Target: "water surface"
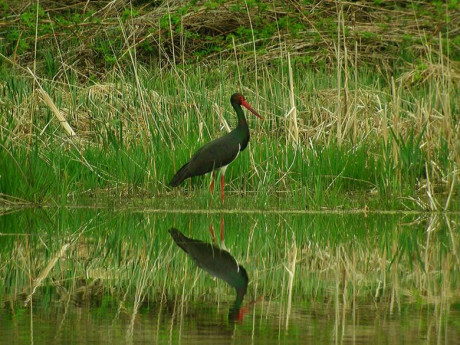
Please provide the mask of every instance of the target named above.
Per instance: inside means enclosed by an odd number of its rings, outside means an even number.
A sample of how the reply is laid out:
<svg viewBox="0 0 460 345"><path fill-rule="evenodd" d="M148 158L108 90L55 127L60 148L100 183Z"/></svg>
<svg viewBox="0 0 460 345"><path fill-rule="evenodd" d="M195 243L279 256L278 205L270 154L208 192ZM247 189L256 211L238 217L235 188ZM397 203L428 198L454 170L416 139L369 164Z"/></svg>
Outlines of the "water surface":
<svg viewBox="0 0 460 345"><path fill-rule="evenodd" d="M0 273L1 277L0 344L62 344L95 343L99 344L184 343L220 344L241 343L286 344L290 343L393 344L455 344L460 338L460 280L458 215L430 214L311 214L269 213L200 214L82 209L35 209L0 216ZM174 226L189 237L212 243L211 226L218 246L222 223L226 248L248 273L249 282L242 306L243 320L228 318L236 296L235 289L199 268L188 255L175 244L167 230Z"/></svg>

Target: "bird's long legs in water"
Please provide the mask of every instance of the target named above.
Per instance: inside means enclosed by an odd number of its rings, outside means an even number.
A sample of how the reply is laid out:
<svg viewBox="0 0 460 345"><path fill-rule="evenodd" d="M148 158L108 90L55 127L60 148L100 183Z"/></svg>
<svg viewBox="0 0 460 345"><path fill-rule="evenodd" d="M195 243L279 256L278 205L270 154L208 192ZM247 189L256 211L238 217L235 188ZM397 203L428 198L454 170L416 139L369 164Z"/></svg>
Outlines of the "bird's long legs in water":
<svg viewBox="0 0 460 345"><path fill-rule="evenodd" d="M224 240L224 218L225 217L221 216L220 229L220 244L221 248L225 250L226 248ZM212 223L210 223L210 225L209 229L212 241L215 245L216 241L215 234Z"/></svg>
<svg viewBox="0 0 460 345"><path fill-rule="evenodd" d="M224 171L221 175L221 195L222 205L224 202L224 180L225 176Z"/></svg>

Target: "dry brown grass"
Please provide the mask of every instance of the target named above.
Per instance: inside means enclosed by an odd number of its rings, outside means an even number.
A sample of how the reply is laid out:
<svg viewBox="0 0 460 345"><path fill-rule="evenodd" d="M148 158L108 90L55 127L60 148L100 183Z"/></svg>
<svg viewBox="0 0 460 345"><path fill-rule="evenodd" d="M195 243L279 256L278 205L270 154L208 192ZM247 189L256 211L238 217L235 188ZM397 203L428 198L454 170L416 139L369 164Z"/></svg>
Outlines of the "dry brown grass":
<svg viewBox="0 0 460 345"><path fill-rule="evenodd" d="M247 7L241 1L233 0L214 6L205 1L199 1L184 12L184 2L176 0L139 5L128 0L82 2L78 0L67 1L65 5L55 1L41 0L40 4L48 19L40 18L38 26L53 23L54 33L38 34L38 47L58 46L67 69L77 69L83 78L102 74L103 58L95 49L97 39L121 43L121 48L111 46L119 61L129 62L129 55L134 47L137 51L136 58L142 61L156 60L160 66L192 62L198 52L208 59L233 57L234 49L228 40L231 35L237 38L236 49L240 60L247 60L254 63L254 47L258 49L257 59L259 63L268 63L278 58L280 51L290 52L293 57L306 56L312 64L334 64L337 45L337 23L341 25L344 36L339 39L351 48L347 57L350 67L356 68L355 62L379 65L382 70L391 73L401 53L408 45L415 56L424 56L426 42L437 42L439 33L447 31L450 37L458 36L460 29L452 23L460 22L460 11L443 7L439 9L428 1L386 1L381 5L376 5L374 1L351 2L347 1L326 1L307 3L294 0L286 1L262 1L256 6ZM10 12L0 27L0 32L17 28L27 35L26 26L21 20L21 14L34 9L35 4L31 2L6 1ZM60 24L55 20L65 13L91 14L80 22ZM28 50L19 55L13 53L13 59L22 63L34 61L34 50ZM276 25L277 30L262 33L270 25ZM250 29L252 34L241 34L240 28ZM219 52L213 52L210 46L220 45ZM132 7L136 12L134 16L126 15ZM459 47L451 46L451 51L458 51ZM21 36L25 40L34 38ZM61 78L66 70L61 70ZM294 24L299 27L293 31Z"/></svg>

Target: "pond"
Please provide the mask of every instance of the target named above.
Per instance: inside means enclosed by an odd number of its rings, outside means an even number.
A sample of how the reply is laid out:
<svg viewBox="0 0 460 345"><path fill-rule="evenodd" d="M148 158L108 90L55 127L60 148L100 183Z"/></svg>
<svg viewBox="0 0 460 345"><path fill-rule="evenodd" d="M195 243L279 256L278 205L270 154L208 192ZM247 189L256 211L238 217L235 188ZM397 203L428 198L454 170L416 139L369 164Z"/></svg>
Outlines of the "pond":
<svg viewBox="0 0 460 345"><path fill-rule="evenodd" d="M200 212L141 210L44 208L21 210L0 216L0 344L152 344L156 343L247 344L331 343L350 344L455 344L460 338L460 274L458 214L404 213L251 212ZM173 237L174 231L180 231L183 237Z"/></svg>

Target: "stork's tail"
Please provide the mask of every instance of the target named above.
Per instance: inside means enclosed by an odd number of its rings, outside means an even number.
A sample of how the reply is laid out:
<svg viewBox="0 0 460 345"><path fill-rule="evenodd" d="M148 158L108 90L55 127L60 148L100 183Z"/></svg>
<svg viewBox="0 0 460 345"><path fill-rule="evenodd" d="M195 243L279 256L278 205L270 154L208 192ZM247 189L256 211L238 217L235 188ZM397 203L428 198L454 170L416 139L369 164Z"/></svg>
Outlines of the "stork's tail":
<svg viewBox="0 0 460 345"><path fill-rule="evenodd" d="M190 163L186 163L185 165L181 167L173 177L168 186L175 187L179 185L186 179L191 176L190 175L188 169L188 164Z"/></svg>
<svg viewBox="0 0 460 345"><path fill-rule="evenodd" d="M185 242L187 239L187 237L181 233L178 229L174 228L170 228L172 229L169 229L169 233L170 233L175 242Z"/></svg>
<svg viewBox="0 0 460 345"><path fill-rule="evenodd" d="M191 239L190 239L181 233L178 229L174 228L171 228L169 231L173 239L179 247L183 249L184 251L188 253L187 249L186 248L188 241L189 243Z"/></svg>

